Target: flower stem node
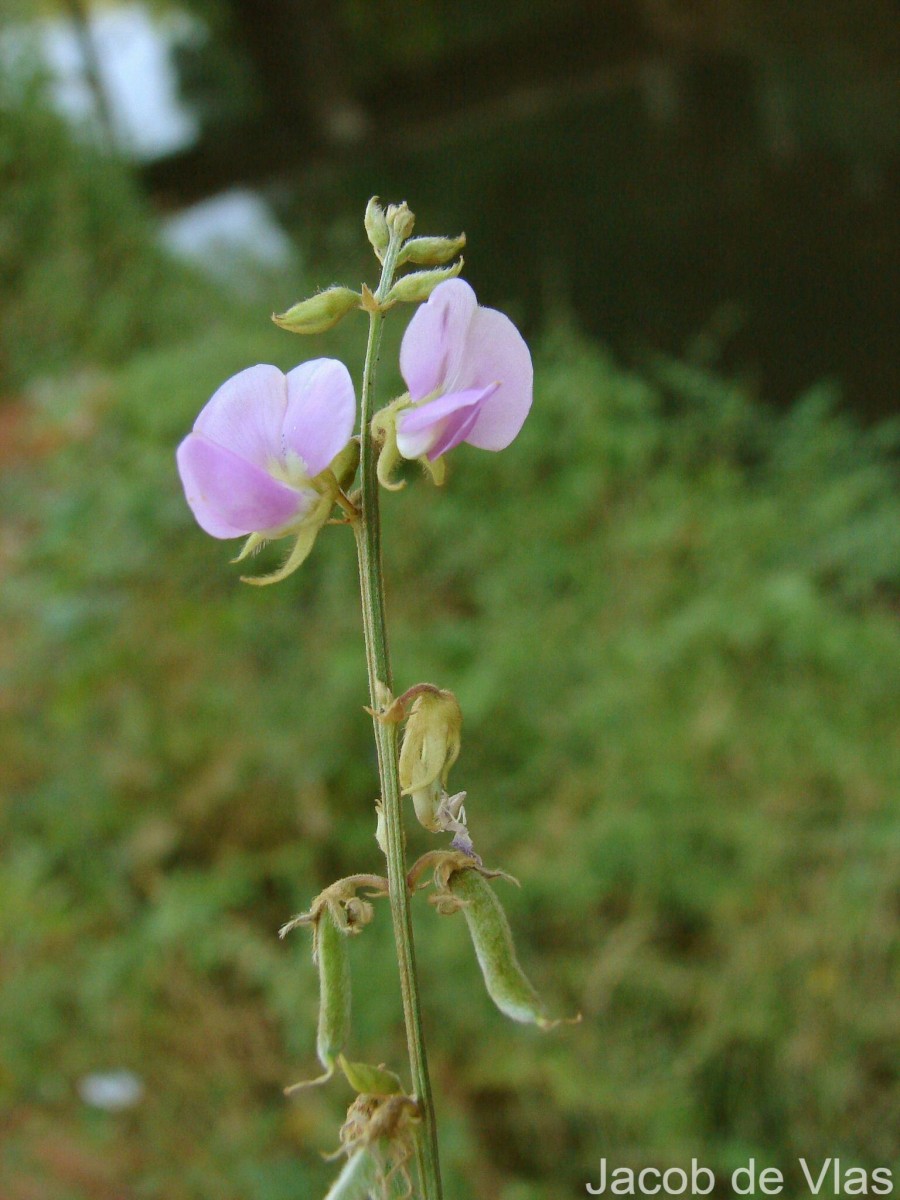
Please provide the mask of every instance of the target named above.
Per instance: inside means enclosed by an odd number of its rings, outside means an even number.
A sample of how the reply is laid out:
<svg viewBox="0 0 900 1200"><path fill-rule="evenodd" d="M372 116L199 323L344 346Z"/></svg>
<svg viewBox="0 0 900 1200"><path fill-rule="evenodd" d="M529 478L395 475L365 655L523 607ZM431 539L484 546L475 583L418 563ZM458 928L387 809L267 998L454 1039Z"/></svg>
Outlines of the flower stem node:
<svg viewBox="0 0 900 1200"><path fill-rule="evenodd" d="M272 319L279 327L293 333L311 335L326 332L338 324L350 311L360 308L362 299L360 294L346 287L335 286L297 303L282 314L273 314Z"/></svg>
<svg viewBox="0 0 900 1200"><path fill-rule="evenodd" d="M453 266L413 272L397 279L388 293L387 303L420 303L427 300L439 285L458 276L464 266L464 260L461 256Z"/></svg>
<svg viewBox="0 0 900 1200"><path fill-rule="evenodd" d="M402 793L412 797L417 817L423 826L433 832L441 832L444 828L438 817L448 775L460 752L461 740L462 712L454 694L429 684L421 684L409 690L404 696L413 699L407 720L399 757L399 776Z"/></svg>
<svg viewBox="0 0 900 1200"><path fill-rule="evenodd" d="M420 1106L414 1098L401 1094L380 1095L362 1093L352 1102L340 1133L341 1147L330 1159L347 1153L348 1159L324 1200L392 1200L407 1200L413 1193L407 1165L414 1152L416 1131L421 1121Z"/></svg>

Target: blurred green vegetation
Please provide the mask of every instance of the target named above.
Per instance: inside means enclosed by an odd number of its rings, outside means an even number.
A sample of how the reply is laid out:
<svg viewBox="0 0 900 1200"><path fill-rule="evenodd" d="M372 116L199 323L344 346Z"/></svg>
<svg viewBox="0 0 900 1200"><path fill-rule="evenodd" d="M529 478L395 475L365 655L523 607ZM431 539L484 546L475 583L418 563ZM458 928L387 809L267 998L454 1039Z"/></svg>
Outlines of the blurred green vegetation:
<svg viewBox="0 0 900 1200"><path fill-rule="evenodd" d="M454 784L468 789L470 826L486 862L514 872L524 887L503 892L525 964L557 1013L583 1012L583 1024L545 1035L504 1022L484 995L462 921L419 907L417 933L450 1199L557 1200L581 1194L603 1156L631 1166L700 1161L722 1173L750 1157L782 1168L795 1194L797 1156L900 1170L895 1124L900 1098L896 1053L900 820L897 426L860 431L820 386L779 416L709 368L663 359L638 376L558 319L536 346L536 406L519 440L502 456L460 449L443 492L419 483L384 499L386 564L398 683L430 678L457 691L467 718ZM317 986L304 936L279 944L275 929L337 875L378 868L372 806L375 784L351 534L329 528L300 575L262 592L239 585L230 549L198 531L180 493L172 451L215 386L248 362L344 356L358 377L362 321L303 344L166 262L154 246L147 217L121 172L66 136L41 103L28 103L22 125L3 123L2 229L3 427L0 630L0 1100L5 1126L0 1188L5 1200L289 1200L323 1193L346 1096L340 1085L286 1103L280 1087L311 1071ZM402 1033L387 909L352 947L357 996L352 1055L403 1067ZM82 1104L75 1085L87 1071L129 1067L146 1082L146 1100L127 1114L101 1113ZM398 321L380 382L391 396Z"/></svg>

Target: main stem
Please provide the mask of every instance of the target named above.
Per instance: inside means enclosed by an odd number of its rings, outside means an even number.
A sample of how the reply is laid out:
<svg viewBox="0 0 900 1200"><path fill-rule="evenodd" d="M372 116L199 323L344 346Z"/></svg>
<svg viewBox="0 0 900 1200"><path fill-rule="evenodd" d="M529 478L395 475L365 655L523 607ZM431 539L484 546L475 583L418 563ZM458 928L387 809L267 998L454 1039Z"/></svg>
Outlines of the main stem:
<svg viewBox="0 0 900 1200"><path fill-rule="evenodd" d="M396 725L373 720L384 818L388 882L412 1081L422 1116L422 1130L417 1142L417 1161L424 1200L441 1200L442 1193L435 1116L422 1025L415 959L398 768ZM393 689L386 624L382 565L378 483L376 473L376 451L371 432L374 376L381 342L383 313L375 310L370 313L370 325L363 376L361 402L361 496L359 516L354 522L358 554L364 633L371 705L376 713L384 702L385 689ZM382 303L390 289L402 238L392 233L375 299Z"/></svg>

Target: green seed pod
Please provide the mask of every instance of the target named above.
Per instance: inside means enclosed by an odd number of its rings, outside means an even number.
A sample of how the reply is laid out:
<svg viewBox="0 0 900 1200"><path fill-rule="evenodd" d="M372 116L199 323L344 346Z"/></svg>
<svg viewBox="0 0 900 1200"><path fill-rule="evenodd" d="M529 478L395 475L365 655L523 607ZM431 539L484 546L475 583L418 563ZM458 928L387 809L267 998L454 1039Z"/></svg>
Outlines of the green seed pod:
<svg viewBox="0 0 900 1200"><path fill-rule="evenodd" d="M498 898L487 880L477 869L463 869L453 873L448 882L450 892L460 902L470 933L488 993L499 1009L513 1020L545 1027L556 1024L547 1018L544 1007L534 988L524 974L517 958L508 921Z"/></svg>
<svg viewBox="0 0 900 1200"><path fill-rule="evenodd" d="M347 935L338 928L327 905L323 910L316 927L314 946L314 957L319 969L320 1001L317 1037L317 1055L329 1078L334 1073L339 1055L347 1041L350 1033L351 989Z"/></svg>
<svg viewBox="0 0 900 1200"><path fill-rule="evenodd" d="M465 247L466 241L465 233L454 237L421 237L412 239L405 243L398 257L398 265L409 263L421 266L440 266L450 261Z"/></svg>
<svg viewBox="0 0 900 1200"><path fill-rule="evenodd" d="M377 1186L378 1173L378 1164L373 1154L366 1148L359 1148L348 1158L343 1168L326 1195L325 1200L368 1200L373 1189Z"/></svg>
<svg viewBox="0 0 900 1200"><path fill-rule="evenodd" d="M272 320L280 327L291 332L310 335L324 332L332 328L350 311L360 307L361 296L349 288L343 287L332 287L305 300L297 303L283 314L273 314Z"/></svg>

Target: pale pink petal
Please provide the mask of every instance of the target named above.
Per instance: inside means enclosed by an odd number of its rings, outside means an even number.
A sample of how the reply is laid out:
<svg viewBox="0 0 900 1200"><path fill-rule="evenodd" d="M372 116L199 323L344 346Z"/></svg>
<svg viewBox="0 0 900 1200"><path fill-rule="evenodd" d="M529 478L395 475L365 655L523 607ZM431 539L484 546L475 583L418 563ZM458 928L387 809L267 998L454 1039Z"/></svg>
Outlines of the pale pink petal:
<svg viewBox="0 0 900 1200"><path fill-rule="evenodd" d="M276 480L266 472L238 455L198 434L192 433L187 436L177 449L177 463L187 501L202 529L216 538L232 538L255 532L274 535L303 513L315 497L315 493L296 490Z"/></svg>
<svg viewBox="0 0 900 1200"><path fill-rule="evenodd" d="M427 453L429 460L434 461L443 454L453 449L465 440L478 419L479 408L476 404L473 408L464 409L448 418L445 423L443 431L438 439Z"/></svg>
<svg viewBox="0 0 900 1200"><path fill-rule="evenodd" d="M397 422L397 444L402 456L413 459L427 453L431 458L433 449L443 438L451 421L455 430L460 423L452 420L456 414L465 413L467 416L488 398L496 388L475 389L444 395L401 413Z"/></svg>
<svg viewBox="0 0 900 1200"><path fill-rule="evenodd" d="M323 358L301 364L287 375L287 407L283 424L283 448L299 456L304 462L310 475L315 476L326 468L351 439L355 422L356 404L353 384L346 366L338 360Z"/></svg>
<svg viewBox="0 0 900 1200"><path fill-rule="evenodd" d="M526 344L514 325L504 314L489 308L478 308L468 327L464 356L453 386L462 389L485 387L494 381L501 386L481 405L477 421L465 440L476 447L496 451L507 447L521 429L532 403L533 371L531 356Z"/></svg>
<svg viewBox="0 0 900 1200"><path fill-rule="evenodd" d="M465 346L467 329L478 305L472 288L461 279L452 279L437 285L427 302L418 308L404 334L400 354L400 368L412 399L419 400L438 390L451 390L448 383L456 374Z"/></svg>
<svg viewBox="0 0 900 1200"><path fill-rule="evenodd" d="M223 384L210 399L195 421L194 432L263 469L274 459L281 457L281 431L287 404L287 387L284 374L275 366L261 364L243 370Z"/></svg>

